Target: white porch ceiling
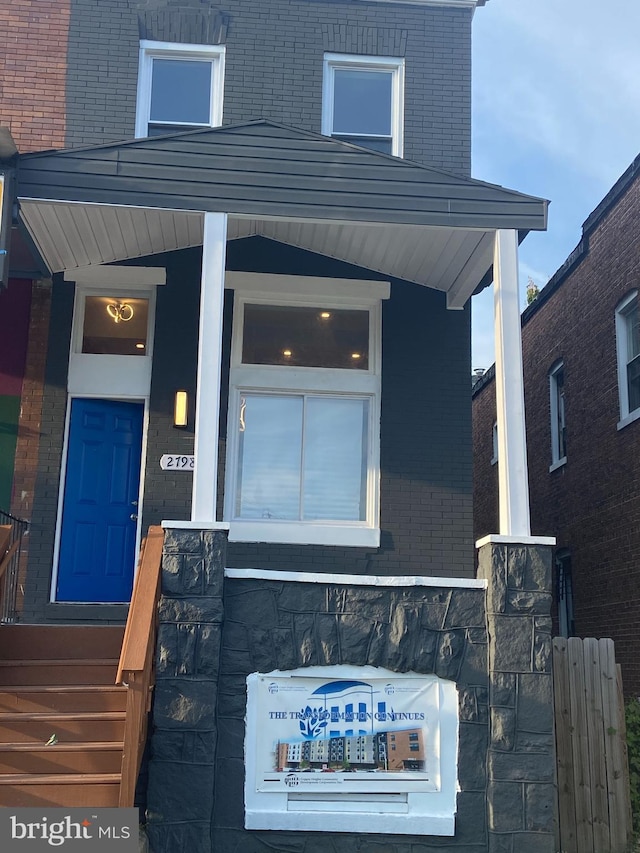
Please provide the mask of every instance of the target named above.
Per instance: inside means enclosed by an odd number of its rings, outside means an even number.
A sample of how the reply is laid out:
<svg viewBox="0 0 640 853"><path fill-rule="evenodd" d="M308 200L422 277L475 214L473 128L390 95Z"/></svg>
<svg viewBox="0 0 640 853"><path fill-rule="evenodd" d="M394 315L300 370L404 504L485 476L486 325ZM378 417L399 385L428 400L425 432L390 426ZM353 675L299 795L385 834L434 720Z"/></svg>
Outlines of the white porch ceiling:
<svg viewBox="0 0 640 853"><path fill-rule="evenodd" d="M448 307L461 309L493 262L494 230L327 220L296 220L284 218L251 218L231 215L228 226L228 240L258 235L373 270L387 276L411 281L447 293ZM52 273L147 256L202 245L203 214L199 212L47 200L22 199L20 203L21 216L39 252Z"/></svg>

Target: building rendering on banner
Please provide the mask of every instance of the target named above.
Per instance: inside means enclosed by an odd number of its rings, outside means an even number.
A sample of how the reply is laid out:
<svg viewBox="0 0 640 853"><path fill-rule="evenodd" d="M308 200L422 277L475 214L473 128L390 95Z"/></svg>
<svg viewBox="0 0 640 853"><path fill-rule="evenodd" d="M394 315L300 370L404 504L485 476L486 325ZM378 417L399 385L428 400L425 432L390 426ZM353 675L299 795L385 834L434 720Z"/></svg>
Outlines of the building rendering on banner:
<svg viewBox="0 0 640 853"><path fill-rule="evenodd" d="M553 757L547 589L552 539L530 535L517 288L517 247L529 231L546 228L547 202L470 178L471 27L478 0L228 0L109 0L95 4L38 3L58 38L24 46L56 67L42 98L57 105L49 139L24 117L35 105L15 99L8 123L20 153L6 151L2 167L15 178L9 285L0 298L12 310L25 354L1 392L14 403L13 471L3 473L6 508L31 523L14 611L20 623L98 625L125 623L139 544L150 524L165 527L157 677L146 802L153 851L259 851L264 843L309 852L315 832L330 833L334 850L350 850L354 832L402 849L405 837L429 851L450 844L462 853L493 850L500 839L553 851ZM470 373L470 296L494 280L501 520L480 544L481 575L476 580L473 536ZM319 739L320 722L288 717L307 707L297 696L366 683L369 698L406 708L406 722ZM525 782L505 768L535 752L535 776ZM489 728L489 717L509 721L509 732ZM294 718L298 734L276 724Z"/></svg>

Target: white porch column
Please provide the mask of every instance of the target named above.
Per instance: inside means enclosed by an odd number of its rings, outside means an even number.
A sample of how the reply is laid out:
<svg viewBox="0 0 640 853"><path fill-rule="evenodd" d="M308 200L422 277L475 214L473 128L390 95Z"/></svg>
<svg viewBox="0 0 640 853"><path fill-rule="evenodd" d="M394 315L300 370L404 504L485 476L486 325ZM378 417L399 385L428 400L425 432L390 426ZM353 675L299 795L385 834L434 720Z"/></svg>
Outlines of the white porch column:
<svg viewBox="0 0 640 853"><path fill-rule="evenodd" d="M212 522L216 520L216 510L221 369L224 287L225 274L227 214L206 212L204 218L198 356L195 431L195 461L193 485L191 520L197 522Z"/></svg>
<svg viewBox="0 0 640 853"><path fill-rule="evenodd" d="M498 230L495 237L494 258L494 320L499 492L499 534L512 537L527 537L531 536L525 421L523 371L518 283L518 245L517 232L513 230Z"/></svg>

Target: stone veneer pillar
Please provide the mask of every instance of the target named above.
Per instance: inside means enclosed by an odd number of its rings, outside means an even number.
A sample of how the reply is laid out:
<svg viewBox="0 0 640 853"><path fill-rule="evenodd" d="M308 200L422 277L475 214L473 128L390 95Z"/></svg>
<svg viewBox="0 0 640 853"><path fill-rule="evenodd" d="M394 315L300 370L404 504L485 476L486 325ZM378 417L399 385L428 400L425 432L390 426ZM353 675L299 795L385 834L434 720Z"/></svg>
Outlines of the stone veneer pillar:
<svg viewBox="0 0 640 853"><path fill-rule="evenodd" d="M162 563L162 594L159 607L159 627L156 662L156 681L149 769L147 825L151 848L155 853L210 853L217 737L216 708L223 614L222 598L227 539L227 530L166 529Z"/></svg>
<svg viewBox="0 0 640 853"><path fill-rule="evenodd" d="M488 756L487 803L487 825L489 836L489 853L553 853L556 793L555 780L555 749L553 723L553 690L551 664L551 546L490 542L479 548L479 577L488 579L487 604L491 730Z"/></svg>

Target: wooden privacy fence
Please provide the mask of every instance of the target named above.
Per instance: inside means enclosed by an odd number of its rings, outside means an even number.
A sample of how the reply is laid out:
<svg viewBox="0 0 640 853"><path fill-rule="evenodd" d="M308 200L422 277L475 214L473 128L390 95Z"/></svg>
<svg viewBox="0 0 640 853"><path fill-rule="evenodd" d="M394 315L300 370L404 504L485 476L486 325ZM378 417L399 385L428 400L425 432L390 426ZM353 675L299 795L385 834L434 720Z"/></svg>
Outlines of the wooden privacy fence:
<svg viewBox="0 0 640 853"><path fill-rule="evenodd" d="M623 699L620 670L615 661L613 640L608 639L555 638L553 642L553 658L558 796L558 850L562 853L623 853L628 850L631 840L631 816Z"/></svg>

